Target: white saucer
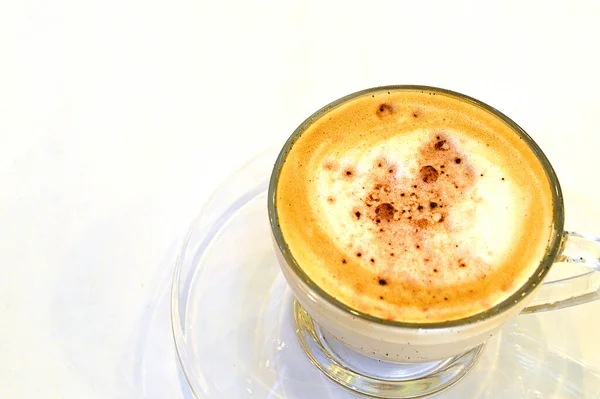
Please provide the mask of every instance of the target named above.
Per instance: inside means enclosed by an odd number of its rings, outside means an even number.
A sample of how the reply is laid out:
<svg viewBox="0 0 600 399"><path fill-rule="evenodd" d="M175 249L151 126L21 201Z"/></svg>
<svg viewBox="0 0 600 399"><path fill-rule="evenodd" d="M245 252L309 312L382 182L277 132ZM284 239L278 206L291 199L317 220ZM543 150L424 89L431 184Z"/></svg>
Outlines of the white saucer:
<svg viewBox="0 0 600 399"><path fill-rule="evenodd" d="M272 246L266 203L267 183L279 148L271 148L255 158L233 175L215 192L193 224L176 263L171 302L172 327L179 358L186 377L194 394L200 399L275 398L303 399L310 398L354 398L358 397L330 381L309 360L301 348L294 331L292 312L293 297L279 269ZM600 373L586 365L577 343L577 337L582 333L571 320L569 312L563 310L540 315L520 316L487 344L478 362L465 378L435 398L600 398ZM551 346L547 343L549 335L553 337Z"/></svg>

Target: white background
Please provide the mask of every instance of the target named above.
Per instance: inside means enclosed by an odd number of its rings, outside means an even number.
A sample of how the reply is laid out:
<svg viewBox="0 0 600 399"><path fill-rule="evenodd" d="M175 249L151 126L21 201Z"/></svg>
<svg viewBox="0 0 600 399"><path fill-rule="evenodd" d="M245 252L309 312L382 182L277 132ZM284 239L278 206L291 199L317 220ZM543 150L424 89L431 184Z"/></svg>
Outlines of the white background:
<svg viewBox="0 0 600 399"><path fill-rule="evenodd" d="M600 2L534 2L512 1L477 3L396 1L294 2L167 0L31 1L0 2L0 398L191 398L174 355L166 303L175 253L180 238L207 197L224 178L255 153L286 138L302 120L324 104L353 91L386 84L426 84L456 90L485 101L512 117L539 143L558 172L565 194L568 228L600 235L599 183ZM600 331L600 306L592 303L574 311L584 331ZM600 346L592 341L581 343L590 363L600 358Z"/></svg>

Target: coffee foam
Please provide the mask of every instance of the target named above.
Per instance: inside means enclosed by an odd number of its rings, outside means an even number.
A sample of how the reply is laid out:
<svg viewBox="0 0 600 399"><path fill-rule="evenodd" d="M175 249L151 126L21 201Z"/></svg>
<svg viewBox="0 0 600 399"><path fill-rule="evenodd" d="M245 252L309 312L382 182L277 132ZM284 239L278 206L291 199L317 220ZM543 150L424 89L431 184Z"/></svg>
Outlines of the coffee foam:
<svg viewBox="0 0 600 399"><path fill-rule="evenodd" d="M352 308L385 319L413 322L433 322L462 318L489 308L515 292L535 270L545 251L552 221L552 196L546 175L534 154L507 124L482 108L447 95L415 91L395 91L365 95L338 107L313 122L292 147L282 168L277 190L277 211L283 235L299 265L324 290Z"/></svg>

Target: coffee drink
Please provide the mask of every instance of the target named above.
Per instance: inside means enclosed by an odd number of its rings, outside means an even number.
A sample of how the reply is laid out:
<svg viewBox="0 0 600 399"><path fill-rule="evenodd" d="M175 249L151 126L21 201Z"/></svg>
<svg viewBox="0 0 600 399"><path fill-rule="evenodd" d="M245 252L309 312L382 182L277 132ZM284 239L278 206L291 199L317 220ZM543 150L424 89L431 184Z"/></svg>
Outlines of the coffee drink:
<svg viewBox="0 0 600 399"><path fill-rule="evenodd" d="M298 265L325 292L355 310L382 319L414 323L430 323L461 319L489 309L514 293L536 272L551 238L554 205L551 184L537 156L508 123L482 106L445 92L405 88L371 92L335 106L313 121L297 139L287 154L277 182L275 202L278 221L283 237Z"/></svg>

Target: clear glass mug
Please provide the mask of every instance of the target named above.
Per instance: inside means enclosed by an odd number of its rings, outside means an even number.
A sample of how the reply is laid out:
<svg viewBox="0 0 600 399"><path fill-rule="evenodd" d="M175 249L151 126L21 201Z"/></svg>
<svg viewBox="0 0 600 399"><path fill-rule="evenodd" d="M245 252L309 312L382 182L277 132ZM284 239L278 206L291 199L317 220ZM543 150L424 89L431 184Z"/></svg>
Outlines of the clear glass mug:
<svg viewBox="0 0 600 399"><path fill-rule="evenodd" d="M297 336L304 350L312 362L331 379L351 391L378 398L409 398L426 396L443 390L462 378L474 364L486 341L510 319L521 313L529 313L562 308L591 301L600 298L600 239L564 231L564 206L559 182L553 168L537 144L513 121L497 110L473 98L443 89L421 86L390 86L369 89L348 95L325 106L306 119L292 134L280 152L272 173L268 195L268 210L276 253L282 272L294 294L294 318ZM536 271L523 286L511 296L488 310L466 318L444 322L420 324L384 320L352 309L331 296L311 280L291 254L279 227L276 209L276 191L280 170L290 149L309 124L337 106L357 97L381 91L407 90L431 91L450 95L488 110L511 126L532 149L543 166L552 185L554 202L552 236ZM558 262L577 263L588 267L587 271L559 280L547 283L542 283L552 265Z"/></svg>

